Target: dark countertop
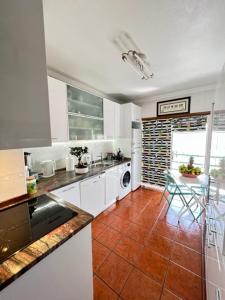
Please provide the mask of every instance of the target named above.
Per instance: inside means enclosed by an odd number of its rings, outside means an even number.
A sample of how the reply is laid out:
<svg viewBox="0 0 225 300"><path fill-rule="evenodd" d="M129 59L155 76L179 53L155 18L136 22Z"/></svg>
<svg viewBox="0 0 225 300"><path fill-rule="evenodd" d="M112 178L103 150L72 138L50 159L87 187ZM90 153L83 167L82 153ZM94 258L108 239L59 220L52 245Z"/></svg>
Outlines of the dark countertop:
<svg viewBox="0 0 225 300"><path fill-rule="evenodd" d="M13 205L19 202L23 202L36 197L44 194L51 191L62 187L72 183L81 181L90 177L94 176L111 168L114 166L120 165L127 162L129 162L132 160L130 158L126 158L122 161L113 161L111 165L100 166L92 167L89 172L85 174L79 175L76 174L75 171L68 172L64 169L56 171L56 173L54 176L47 178L41 178L38 184L38 192L32 196L26 195L19 197L0 203L0 210Z"/></svg>
<svg viewBox="0 0 225 300"><path fill-rule="evenodd" d="M1 290L32 267L33 266L45 257L87 225L93 220L93 216L88 213L69 203L63 201L64 205L70 208L78 213L78 215L62 225L58 227L35 242L23 249L17 252L9 258L0 264L0 290ZM69 184L80 181L105 171L110 168L130 161L130 159L126 159L120 162L116 161L112 165L93 167L88 173L81 175L76 175L75 172L66 172L66 170L61 170L57 171L55 176L41 180L38 184L38 193L32 196L26 195L13 199L12 199L0 204L0 210L13 206L13 205L27 201L51 191Z"/></svg>
<svg viewBox="0 0 225 300"><path fill-rule="evenodd" d="M0 264L0 291L7 286L49 254L73 236L79 231L86 226L93 220L93 216L78 208L66 202L63 202L64 205L77 212L77 215L62 225L58 227L23 249L17 252ZM62 203L62 201L59 202Z"/></svg>

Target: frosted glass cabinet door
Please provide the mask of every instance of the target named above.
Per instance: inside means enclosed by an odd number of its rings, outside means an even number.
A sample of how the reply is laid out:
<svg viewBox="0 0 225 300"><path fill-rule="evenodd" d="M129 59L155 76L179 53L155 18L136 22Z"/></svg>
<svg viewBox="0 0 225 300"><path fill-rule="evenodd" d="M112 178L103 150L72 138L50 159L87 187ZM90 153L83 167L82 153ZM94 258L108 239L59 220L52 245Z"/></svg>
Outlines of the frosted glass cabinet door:
<svg viewBox="0 0 225 300"><path fill-rule="evenodd" d="M94 95L90 94L86 92L70 86L67 86L68 109L69 123L69 140L89 140L102 139L104 134L103 121L103 99Z"/></svg>
<svg viewBox="0 0 225 300"><path fill-rule="evenodd" d="M103 118L103 102L102 98L96 96L88 93L86 92L70 86L67 86L68 109L68 111L73 113L100 118Z"/></svg>
<svg viewBox="0 0 225 300"><path fill-rule="evenodd" d="M102 139L103 137L103 120L99 119L95 119L83 116L75 115L69 115L69 136L70 140L89 140Z"/></svg>

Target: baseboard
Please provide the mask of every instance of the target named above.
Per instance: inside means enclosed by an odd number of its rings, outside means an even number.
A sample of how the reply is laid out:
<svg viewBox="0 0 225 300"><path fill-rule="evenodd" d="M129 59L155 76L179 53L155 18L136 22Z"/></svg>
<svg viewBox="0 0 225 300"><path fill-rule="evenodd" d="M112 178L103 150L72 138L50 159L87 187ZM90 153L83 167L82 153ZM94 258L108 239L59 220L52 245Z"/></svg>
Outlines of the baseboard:
<svg viewBox="0 0 225 300"><path fill-rule="evenodd" d="M165 189L163 187L155 184L151 184L142 182L141 185L143 188L149 189L161 192Z"/></svg>

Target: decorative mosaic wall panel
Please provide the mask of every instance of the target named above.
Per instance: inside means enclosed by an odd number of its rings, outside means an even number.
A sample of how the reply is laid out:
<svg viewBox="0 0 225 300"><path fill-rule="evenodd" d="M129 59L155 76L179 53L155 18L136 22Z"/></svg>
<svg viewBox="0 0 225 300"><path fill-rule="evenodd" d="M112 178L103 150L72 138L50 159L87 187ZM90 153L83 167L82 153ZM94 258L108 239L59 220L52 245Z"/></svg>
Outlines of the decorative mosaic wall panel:
<svg viewBox="0 0 225 300"><path fill-rule="evenodd" d="M163 175L163 171L167 169L170 165L171 157L171 119L159 120L149 121L143 121L143 155L142 153L143 161L142 178L143 182L152 184L165 185L165 180Z"/></svg>
<svg viewBox="0 0 225 300"><path fill-rule="evenodd" d="M197 116L180 118L145 120L143 122L143 151L142 155L143 159L142 176L142 181L145 183L156 184L162 186L165 184L165 181L163 172L168 168L170 168L171 160L171 146L172 131L188 131L205 130L207 121L207 116L203 115L204 116Z"/></svg>

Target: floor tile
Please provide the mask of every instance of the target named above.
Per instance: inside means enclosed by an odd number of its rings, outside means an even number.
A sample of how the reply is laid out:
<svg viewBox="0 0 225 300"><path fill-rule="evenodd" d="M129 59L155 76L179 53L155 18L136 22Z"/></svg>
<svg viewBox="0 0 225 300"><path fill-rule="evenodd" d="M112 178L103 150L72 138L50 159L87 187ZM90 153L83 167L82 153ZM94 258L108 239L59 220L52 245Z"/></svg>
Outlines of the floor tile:
<svg viewBox="0 0 225 300"><path fill-rule="evenodd" d="M197 252L180 244L176 243L174 247L172 255L171 260L177 264L191 271L200 276L201 276L202 271L201 268L201 261L202 259L201 254L200 254Z"/></svg>
<svg viewBox="0 0 225 300"><path fill-rule="evenodd" d="M164 201L159 205L161 193L153 190L147 190L142 188L130 194L122 200L115 203L93 221L92 227L93 243L93 266L95 274L94 279L94 300L112 300L117 299L124 300L135 299L190 300L200 300L202 291L201 288L201 270L201 257L202 225L187 218L181 218L179 225L177 211L180 209L174 205L166 213L167 207Z"/></svg>
<svg viewBox="0 0 225 300"><path fill-rule="evenodd" d="M125 233L125 235L138 242L142 244L144 244L144 243L148 236L150 232L150 231L143 228L144 227L134 223L131 223L129 227Z"/></svg>
<svg viewBox="0 0 225 300"><path fill-rule="evenodd" d="M97 241L98 241L107 247L111 249L113 249L117 243L118 243L122 236L119 232L109 227L106 227L106 228L101 234L97 236Z"/></svg>
<svg viewBox="0 0 225 300"><path fill-rule="evenodd" d="M153 233L164 236L165 237L169 239L174 240L176 237L177 231L177 227L170 225L164 222L159 221L156 225L153 230Z"/></svg>
<svg viewBox="0 0 225 300"><path fill-rule="evenodd" d="M144 213L142 213L139 215L134 219L133 218L133 222L143 227L144 228L149 230L152 229L152 228L156 221L157 217L156 215L152 214Z"/></svg>
<svg viewBox="0 0 225 300"><path fill-rule="evenodd" d="M106 225L100 222L95 219L92 223L92 238L97 238L107 227Z"/></svg>
<svg viewBox="0 0 225 300"><path fill-rule="evenodd" d="M178 225L178 228L185 231L191 232L196 235L202 234L202 225L200 224L196 221L191 221L187 219L181 218L181 219Z"/></svg>
<svg viewBox="0 0 225 300"><path fill-rule="evenodd" d="M127 300L156 300L160 299L161 290L161 286L156 282L135 268L130 275L122 291L121 295L122 299Z"/></svg>
<svg viewBox="0 0 225 300"><path fill-rule="evenodd" d="M137 217L140 212L138 212L140 211L131 207L124 207L120 206L120 208L115 211L114 210L114 214L115 214L120 217L128 221L131 221Z"/></svg>
<svg viewBox="0 0 225 300"><path fill-rule="evenodd" d="M111 289L100 279L96 276L95 275L93 280L94 294L94 300L114 300L118 299L118 295Z"/></svg>
<svg viewBox="0 0 225 300"><path fill-rule="evenodd" d="M125 220L122 218L115 215L114 216L114 220L112 222L109 226L116 230L122 232L120 233L125 233L127 230L130 224L130 222L126 220Z"/></svg>
<svg viewBox="0 0 225 300"><path fill-rule="evenodd" d="M165 287L171 291L176 295L186 300L201 300L202 298L202 292L201 279L200 277L185 269L173 263L170 263L166 280L165 285Z"/></svg>
<svg viewBox="0 0 225 300"><path fill-rule="evenodd" d="M114 249L114 252L121 256L132 264L135 264L140 253L143 248L144 247L137 242L127 237L123 237L119 242Z"/></svg>
<svg viewBox="0 0 225 300"><path fill-rule="evenodd" d="M109 255L110 251L110 250L98 242L99 241L93 240L92 246L93 262L93 272L96 272L100 265L104 262L105 258Z"/></svg>
<svg viewBox="0 0 225 300"><path fill-rule="evenodd" d="M145 247L141 252L137 259L135 266L147 275L148 275L155 280L160 283L162 283L165 277L166 272L169 261L167 259Z"/></svg>
<svg viewBox="0 0 225 300"><path fill-rule="evenodd" d="M170 291L164 288L161 296L161 300L183 300L177 296Z"/></svg>
<svg viewBox="0 0 225 300"><path fill-rule="evenodd" d="M172 249L173 248L173 244L172 240L166 238L162 236L155 233L152 233L145 242L145 245L152 250L158 253L166 258L170 258Z"/></svg>
<svg viewBox="0 0 225 300"><path fill-rule="evenodd" d="M108 212L100 214L97 218L97 220L105 224L105 225L109 225L115 220L115 216L114 214L110 212Z"/></svg>
<svg viewBox="0 0 225 300"><path fill-rule="evenodd" d="M178 242L188 247L201 253L202 249L202 239L201 234L196 234L192 232L180 230L178 230L177 236L176 238L177 242Z"/></svg>
<svg viewBox="0 0 225 300"><path fill-rule="evenodd" d="M104 262L97 271L97 275L109 285L112 289L118 293L121 291L130 273L133 268L129 263L119 256L112 252L106 259Z"/></svg>
<svg viewBox="0 0 225 300"><path fill-rule="evenodd" d="M166 204L159 217L159 220L163 222L174 226L178 226L178 216L176 212L172 209L169 209L167 212L167 204Z"/></svg>

